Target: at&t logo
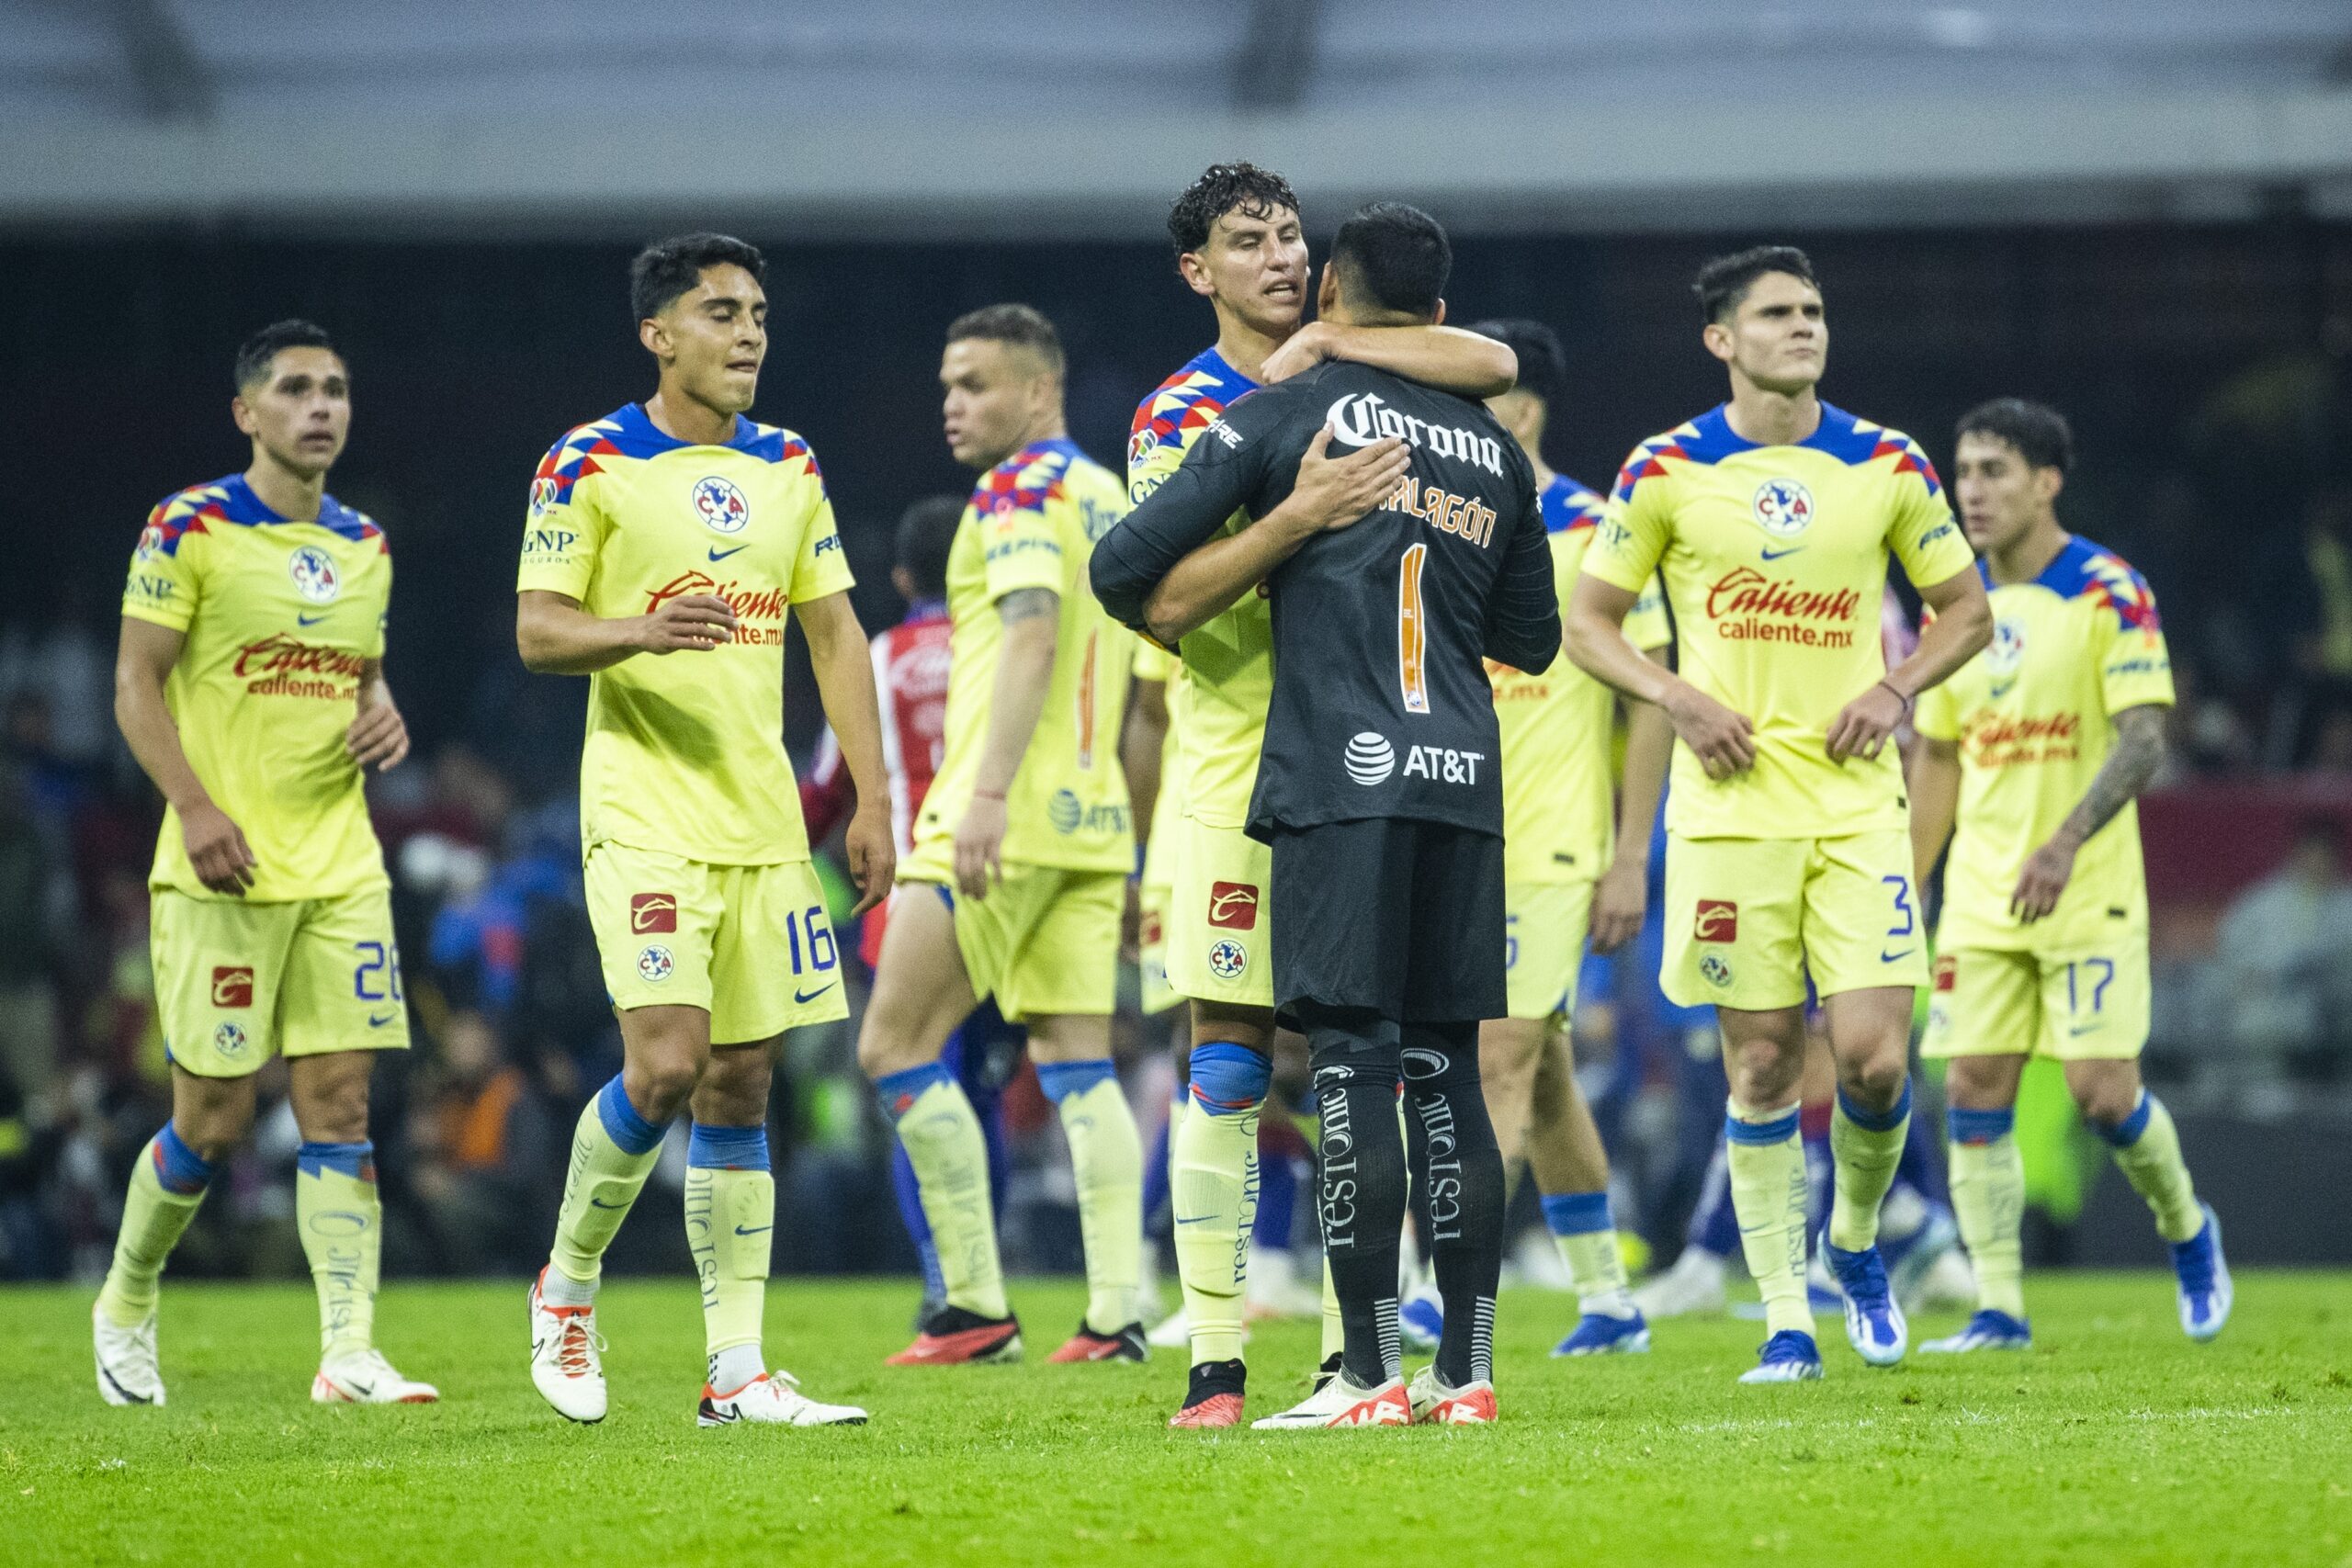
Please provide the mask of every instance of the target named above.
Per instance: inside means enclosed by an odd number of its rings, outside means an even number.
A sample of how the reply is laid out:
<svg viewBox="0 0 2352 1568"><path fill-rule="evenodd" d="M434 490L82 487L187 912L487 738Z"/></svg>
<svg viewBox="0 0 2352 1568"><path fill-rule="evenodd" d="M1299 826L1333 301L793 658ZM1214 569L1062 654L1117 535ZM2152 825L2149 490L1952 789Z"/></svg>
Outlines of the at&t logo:
<svg viewBox="0 0 2352 1568"><path fill-rule="evenodd" d="M1802 534L1814 519L1814 501L1807 487L1793 479L1775 479L1765 481L1756 491L1752 502L1752 513L1758 524L1775 537L1787 538Z"/></svg>
<svg viewBox="0 0 2352 1568"><path fill-rule="evenodd" d="M692 492L693 503L698 514L709 528L724 535L736 535L748 525L750 511L748 501L732 482L721 476L708 476L697 481Z"/></svg>
<svg viewBox="0 0 2352 1568"><path fill-rule="evenodd" d="M339 594L341 586L339 572L327 553L314 546L302 546L292 551L288 559L289 575L300 594L310 603L322 604L333 602Z"/></svg>
<svg viewBox="0 0 2352 1568"><path fill-rule="evenodd" d="M1376 786L1388 779L1395 769L1396 758L1393 747L1385 738L1374 732L1363 731L1351 738L1344 753L1344 765L1348 773L1358 784L1367 787Z"/></svg>

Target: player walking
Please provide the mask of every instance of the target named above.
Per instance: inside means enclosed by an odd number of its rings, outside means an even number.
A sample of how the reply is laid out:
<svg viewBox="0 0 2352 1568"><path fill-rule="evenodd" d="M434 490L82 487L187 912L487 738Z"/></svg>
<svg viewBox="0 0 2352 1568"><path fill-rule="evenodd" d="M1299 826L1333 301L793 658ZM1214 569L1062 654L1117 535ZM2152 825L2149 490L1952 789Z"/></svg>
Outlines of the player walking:
<svg viewBox="0 0 2352 1568"><path fill-rule="evenodd" d="M173 1116L136 1158L112 1263L93 1312L97 1386L109 1404L164 1404L156 1345L158 1280L166 1258L199 1207L218 1165L252 1129L255 1073L275 1054L287 1057L289 1098L299 1131L295 1220L320 1297L322 1359L311 1393L317 1403L427 1403L436 1390L401 1376L372 1345L382 1229L368 1111L373 1053L410 1043L387 877L365 800L364 774L394 767L408 752L407 734L382 672L392 564L382 530L322 489L347 437L352 405L345 363L319 326L288 320L259 332L237 354L232 413L253 450L245 471L176 493L154 508L141 536L124 592L115 712L131 750L167 804L150 878L155 996L172 1064Z"/></svg>
<svg viewBox="0 0 2352 1568"><path fill-rule="evenodd" d="M1193 1358L1192 1382L1173 1426L1225 1427L1240 1419L1246 1374L1242 1353L1249 1242L1256 1213L1259 1120L1272 1078L1275 1030L1271 958L1271 849L1245 832L1273 681L1273 633L1266 600L1243 593L1182 637L1169 702L1177 747L1147 874L1165 874L1170 886L1161 925L1168 987L1193 1002L1190 1103L1171 1135L1170 1184L1176 1256ZM1214 308L1218 339L1142 400L1134 418L1128 455L1128 496L1138 504L1171 475L1224 411L1281 369L1297 372L1326 357L1360 361L1476 397L1507 390L1514 370L1508 353L1491 341L1431 324L1371 327L1327 321L1302 327L1311 274L1296 195L1283 177L1248 164L1212 165L1176 199L1167 223L1182 277ZM1326 1370L1338 1355L1337 1314L1327 1314Z"/></svg>
<svg viewBox="0 0 2352 1568"><path fill-rule="evenodd" d="M2021 1071L2034 1055L2061 1062L2070 1092L2172 1245L2182 1329L2194 1340L2211 1340L2229 1319L2233 1296L2216 1216L2196 1195L2169 1113L2143 1086L2137 1063L2150 1027L2148 906L2134 799L2161 765L2165 712L2174 703L2169 658L2148 583L2121 558L2064 529L2054 510L2074 455L2071 431L2054 409L2005 398L1973 409L1958 424L1955 491L1996 623L1992 645L1920 702L1917 721L1926 747L1914 780L1913 843L1922 883L1952 832L1924 1055L1946 1060L1951 1201L1976 1274L1979 1308L1960 1335L1921 1346L1928 1352L2025 1348L2031 1342L2019 1282L2023 1166L2012 1126Z"/></svg>
<svg viewBox="0 0 2352 1568"><path fill-rule="evenodd" d="M1614 952L1639 931L1646 906L1649 840L1674 738L1664 713L1646 704L1631 704L1622 807L1613 798L1611 759L1616 695L1562 655L1538 674L1489 664L1498 715L1504 797L1508 1015L1480 1028L1480 1075L1507 1174L1526 1156L1580 1307L1580 1322L1554 1352L1569 1356L1647 1349L1648 1327L1629 1292L1609 1197L1609 1157L1577 1079L1569 1032L1589 929L1595 951ZM1564 353L1551 329L1532 321L1491 321L1470 329L1511 347L1519 364L1519 385L1488 404L1519 443L1535 474L1558 590L1565 600L1603 515L1604 500L1544 464L1540 448L1551 412L1566 406L1567 375ZM1661 660L1673 634L1654 581L1627 616L1626 635L1635 647ZM1434 1299L1408 1301L1406 1314L1435 1306Z"/></svg>
<svg viewBox="0 0 2352 1568"><path fill-rule="evenodd" d="M619 1017L626 1062L580 1117L552 1252L530 1292L533 1382L560 1413L575 1421L600 1421L608 1408L594 1314L602 1256L653 1168L667 1125L683 1109L691 1116L684 1220L701 1282L709 1365L697 1423L769 1422L801 1426L864 1422L865 1411L810 1401L764 1362L760 1332L775 1208L765 1127L775 1041L789 1028L846 1017L836 940L814 872L782 729L785 613L789 605L807 637L822 700L858 792L845 842L863 914L888 892L895 862L870 649L847 596L853 581L814 455L797 435L746 419L767 346L763 256L741 241L706 232L656 243L632 264L631 294L641 342L660 366L656 394L566 434L545 457L533 481L518 578L517 644L532 671L592 678L580 788L585 886L606 986Z"/></svg>
<svg viewBox="0 0 2352 1568"><path fill-rule="evenodd" d="M1876 1246L1878 1211L1902 1153L1909 1116L1908 1038L1917 987L1928 974L1897 754L1886 743L1920 692L1948 677L1990 639L1984 591L1927 457L1906 435L1849 415L1817 398L1828 336L1809 259L1791 247L1764 247L1712 261L1698 276L1706 348L1728 367L1731 400L1634 449L1567 610L1568 652L1579 665L1625 694L1663 706L1680 738L1670 798L1663 990L1679 1005L1716 1005L1730 1084L1728 1166L1744 1251L1765 1301L1770 1338L1746 1381L1776 1382L1821 1375L1805 1289L1806 1190L1799 1111L1807 976L1823 999L1838 1077L1831 1134L1836 1179L1825 1253L1846 1296L1848 1338L1871 1365L1899 1360L1908 1335ZM1888 671L1876 632L1890 550L1938 615L1912 656ZM1679 633L1679 675L1642 660L1619 631L1642 586L1661 570Z"/></svg>
<svg viewBox="0 0 2352 1568"><path fill-rule="evenodd" d="M1085 1250L1090 1302L1077 1334L1052 1355L1055 1361L1142 1360L1148 1353L1136 1312L1140 1247L1141 1146L1109 1052L1117 953L1134 841L1118 745L1136 642L1083 592L1092 544L1126 509L1115 478L1085 457L1065 434L1063 350L1049 321L1027 306L1001 305L969 313L950 325L943 364L947 441L957 460L982 470L948 559L952 654L944 760L922 810L859 1039L859 1055L914 1168L938 1256L946 1303L893 1364L939 1364L1017 1358L1020 1335L1004 1293L983 1136L968 1098L939 1058L942 1044L981 998L993 998L1005 1020L1029 1026L1031 1054L1070 1145Z"/></svg>
<svg viewBox="0 0 2352 1568"><path fill-rule="evenodd" d="M1484 407L1360 365L1332 361L1229 407L1181 466L1097 551L1094 585L1108 608L1167 642L1188 634L1263 580L1271 590L1276 671L1248 830L1272 848L1274 998L1309 1037L1320 1122L1319 1208L1345 1330L1341 1371L1301 1405L1259 1425L1333 1427L1492 1420L1491 1327L1501 1248L1502 1169L1478 1086L1476 1023L1505 1010L1502 813L1494 699L1479 651L1523 669L1547 667L1558 654L1556 598L1532 474L1516 443ZM1326 320L1372 325L1437 321L1451 249L1435 220L1411 208L1384 204L1359 211L1340 229L1318 299ZM1427 1238L1448 1311L1436 1364L1407 1389L1398 1365L1396 1257L1407 1194L1407 1141L1432 1223ZM1408 1099L1407 1139L1396 1134L1398 1080ZM1227 533L1237 510L1258 520Z"/></svg>

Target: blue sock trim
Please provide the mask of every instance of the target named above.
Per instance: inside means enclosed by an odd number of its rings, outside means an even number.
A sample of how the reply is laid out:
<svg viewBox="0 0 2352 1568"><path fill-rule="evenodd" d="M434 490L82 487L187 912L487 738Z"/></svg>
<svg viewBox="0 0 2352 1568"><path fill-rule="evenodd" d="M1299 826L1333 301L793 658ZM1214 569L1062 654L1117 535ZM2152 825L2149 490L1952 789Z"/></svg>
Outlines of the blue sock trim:
<svg viewBox="0 0 2352 1568"><path fill-rule="evenodd" d="M1604 1190L1590 1192L1547 1194L1541 1196L1541 1207L1548 1227L1556 1237L1615 1230L1609 1193Z"/></svg>
<svg viewBox="0 0 2352 1568"><path fill-rule="evenodd" d="M1110 1057L1081 1061L1056 1063L1038 1063L1036 1070L1041 1089L1048 1100L1057 1105L1069 1096L1086 1091L1105 1080L1115 1078L1115 1065Z"/></svg>
<svg viewBox="0 0 2352 1568"><path fill-rule="evenodd" d="M909 1111L919 1097L934 1085L953 1082L953 1077L944 1064L934 1061L874 1079L874 1088L884 1114L894 1123Z"/></svg>
<svg viewBox="0 0 2352 1568"><path fill-rule="evenodd" d="M689 1124L688 1167L718 1169L767 1171L771 1168L767 1130L764 1123L749 1126L711 1125L695 1122Z"/></svg>
<svg viewBox="0 0 2352 1568"><path fill-rule="evenodd" d="M1906 1075L1901 1095L1894 1106L1883 1112L1869 1111L1849 1099L1842 1084L1837 1090L1837 1103L1839 1111L1854 1125L1869 1132L1884 1133L1895 1130L1910 1115L1913 1104L1912 1087Z"/></svg>
<svg viewBox="0 0 2352 1568"><path fill-rule="evenodd" d="M1954 1107L1947 1110L1947 1129L1950 1141L1958 1144L1979 1145L1988 1144L2013 1134L2015 1116L2014 1109L1972 1110Z"/></svg>
<svg viewBox="0 0 2352 1568"><path fill-rule="evenodd" d="M632 1156L641 1156L658 1147L666 1130L648 1121L638 1112L626 1095L621 1077L616 1074L601 1090L596 1100L597 1114L607 1134L623 1151Z"/></svg>
<svg viewBox="0 0 2352 1568"><path fill-rule="evenodd" d="M1268 1057L1238 1043L1219 1042L1197 1045L1191 1051L1190 1092L1193 1102L1213 1115L1237 1114L1261 1105L1271 1086L1271 1063Z"/></svg>
<svg viewBox="0 0 2352 1568"><path fill-rule="evenodd" d="M2119 1149L2129 1147L2140 1140L2151 1117L2154 1101L2144 1087L2132 1112L2121 1122L2109 1126L2094 1122L2088 1123L2099 1136L2112 1146Z"/></svg>
<svg viewBox="0 0 2352 1568"><path fill-rule="evenodd" d="M177 1135L175 1124L168 1121L151 1142L158 1182L167 1190L185 1197L203 1192L214 1176L214 1167L201 1157Z"/></svg>
<svg viewBox="0 0 2352 1568"><path fill-rule="evenodd" d="M1725 1124L1725 1137L1730 1143L1755 1145L1778 1144L1799 1135L1802 1110L1792 1110L1785 1115L1768 1122L1747 1122L1727 1114Z"/></svg>
<svg viewBox="0 0 2352 1568"><path fill-rule="evenodd" d="M318 1176L327 1169L334 1169L356 1179L373 1181L372 1142L328 1143L305 1141L298 1147L297 1167L298 1174Z"/></svg>

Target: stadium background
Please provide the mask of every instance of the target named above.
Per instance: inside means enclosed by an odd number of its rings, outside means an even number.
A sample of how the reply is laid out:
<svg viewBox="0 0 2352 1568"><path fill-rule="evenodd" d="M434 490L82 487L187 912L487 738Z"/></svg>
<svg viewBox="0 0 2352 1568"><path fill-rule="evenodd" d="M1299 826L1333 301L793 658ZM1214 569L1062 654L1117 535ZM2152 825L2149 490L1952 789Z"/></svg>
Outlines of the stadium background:
<svg viewBox="0 0 2352 1568"><path fill-rule="evenodd" d="M1206 340L1209 314L1173 277L1158 214L1203 164L1248 155L1293 175L1317 253L1350 204L1374 194L1419 200L1456 230L1455 316L1532 315L1561 331L1577 379L1549 454L1563 470L1602 483L1630 444L1720 399L1685 284L1703 255L1763 238L1805 244L1825 276L1833 328L1832 400L1909 430L1946 464L1953 418L1982 397L2022 392L2067 411L2084 454L2063 515L2142 568L2162 599L2184 694L2166 779L2146 813L2161 978L2153 1063L2243 1262L2352 1258L2352 886L2323 825L2352 818L2352 22L2323 3L1746 6L1709 0L1659 13L1595 5L1227 4L1131 15L1072 5L864 6L855 19L729 6L522 6L492 19L441 0L370 10L141 2L98 10L30 5L0 19L0 441L13 491L1 523L0 694L6 715L0 838L0 1279L88 1278L103 1265L125 1164L164 1113L140 891L156 808L107 719L114 601L141 517L167 491L243 465L226 412L229 355L253 327L294 313L328 324L354 367L355 435L331 488L386 525L399 561L389 669L419 748L377 800L396 876L420 1049L378 1081L391 1275L525 1269L545 1238L563 1128L617 1050L582 980L585 923L565 914L582 682L525 676L513 652L511 581L526 476L550 438L648 389L622 282L636 243L682 226L728 228L768 249L772 347L756 413L812 441L841 513L869 630L893 620L888 530L908 502L963 484L939 437L934 377L941 329L958 311L1011 298L1044 308L1067 338L1074 437L1115 464L1136 400ZM777 1107L787 1272L909 1269L880 1169L882 1137L838 1030L795 1039ZM173 1264L188 1274L294 1277L290 1131L269 1124ZM2157 1256L2121 1180L2055 1135L2043 1146L2040 1257L2143 1264ZM1013 1101L1023 1153L1008 1239L1018 1265L1066 1267L1076 1242L1050 1122ZM1640 1223L1663 1253L1679 1238L1673 1064L1653 1058L1615 1111L1625 1136L1658 1146ZM674 1225L631 1225L615 1267L682 1265ZM815 695L799 666L785 719L797 759L815 741ZM2290 1183L2276 1130L2301 1128Z"/></svg>

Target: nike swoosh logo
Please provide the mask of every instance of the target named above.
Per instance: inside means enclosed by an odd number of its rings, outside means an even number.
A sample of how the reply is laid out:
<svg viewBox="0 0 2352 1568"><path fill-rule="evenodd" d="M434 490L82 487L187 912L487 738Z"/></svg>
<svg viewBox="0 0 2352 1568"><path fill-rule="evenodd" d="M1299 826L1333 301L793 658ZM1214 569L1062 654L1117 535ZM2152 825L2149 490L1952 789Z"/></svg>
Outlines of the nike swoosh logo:
<svg viewBox="0 0 2352 1568"><path fill-rule="evenodd" d="M2068 1032L2069 1037L2077 1037L2089 1033L2098 1032L2100 1026L2097 1024L2071 1026Z"/></svg>
<svg viewBox="0 0 2352 1568"><path fill-rule="evenodd" d="M388 1024L400 1015L396 1012L379 1015L371 1013L368 1017L368 1024L370 1028L379 1028Z"/></svg>
<svg viewBox="0 0 2352 1568"><path fill-rule="evenodd" d="M734 554L750 547L748 544L722 551L715 547L708 548L708 558L711 562L722 561Z"/></svg>
<svg viewBox="0 0 2352 1568"><path fill-rule="evenodd" d="M1882 950L1882 961L1889 963L1898 961L1917 951L1917 948L1905 949L1891 953Z"/></svg>
<svg viewBox="0 0 2352 1568"><path fill-rule="evenodd" d="M1763 548L1760 552L1761 558L1767 562L1774 561L1797 553L1806 547L1802 545L1781 549Z"/></svg>
<svg viewBox="0 0 2352 1568"><path fill-rule="evenodd" d="M811 991L804 992L796 987L795 996L796 1002L804 1004L823 995L834 987L840 982L836 981Z"/></svg>
<svg viewBox="0 0 2352 1568"><path fill-rule="evenodd" d="M1174 1223L1180 1225L1204 1223L1217 1217L1213 1214L1198 1216L1187 1217L1180 1216L1176 1217Z"/></svg>
<svg viewBox="0 0 2352 1568"><path fill-rule="evenodd" d="M373 1384L361 1384L355 1382L346 1382L344 1387L362 1399L371 1397L374 1391Z"/></svg>
<svg viewBox="0 0 2352 1568"><path fill-rule="evenodd" d="M326 618L324 615L314 616L298 614L298 626L307 628L321 623Z"/></svg>
<svg viewBox="0 0 2352 1568"><path fill-rule="evenodd" d="M735 1228L735 1234L740 1236L760 1234L773 1230L773 1225L764 1225L757 1227L743 1227L739 1224Z"/></svg>
<svg viewBox="0 0 2352 1568"><path fill-rule="evenodd" d="M630 1205L626 1201L608 1204L592 1196L591 1202L593 1207L605 1210L612 1210L626 1209Z"/></svg>

